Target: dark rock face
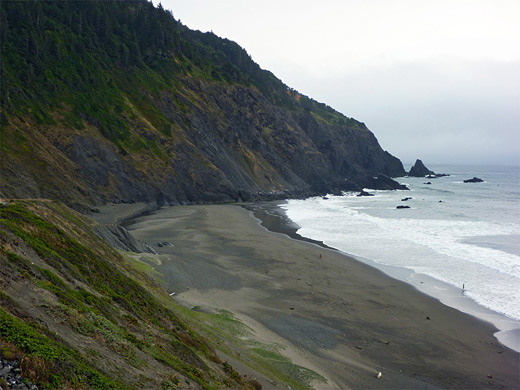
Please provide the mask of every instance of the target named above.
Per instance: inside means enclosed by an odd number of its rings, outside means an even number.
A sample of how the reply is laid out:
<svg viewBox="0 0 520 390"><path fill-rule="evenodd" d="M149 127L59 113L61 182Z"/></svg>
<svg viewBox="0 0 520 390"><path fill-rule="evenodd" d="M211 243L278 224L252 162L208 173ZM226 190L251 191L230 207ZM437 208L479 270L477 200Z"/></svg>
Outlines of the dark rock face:
<svg viewBox="0 0 520 390"><path fill-rule="evenodd" d="M339 193L350 190L360 189L371 181L370 177L376 175L399 176L404 170L400 161L381 149L374 135L361 123L355 121L344 124L328 124L322 121L317 121L311 113L294 112L271 104L262 94L249 88L238 86L225 86L187 81L189 86L197 93L203 94L213 107L203 111L194 106L187 116L192 128L187 131L191 142L198 147L198 152L204 155L222 174L224 182L228 182L232 199L236 186L253 194L281 190L289 194L300 192ZM167 116L175 118L180 113L162 101L157 104ZM380 182L370 183L378 188Z"/></svg>
<svg viewBox="0 0 520 390"><path fill-rule="evenodd" d="M406 189L390 177L404 176L405 172L401 162L380 147L374 134L362 123L347 118L341 123L318 121L312 113L289 110L275 105L256 89L238 85L227 85L189 79L183 80L186 93L196 98L184 101L183 111L179 108L170 92L164 92L154 100L156 107L174 123L178 123L183 132L172 139L157 133L147 133L161 148L158 157L146 150L139 152L122 150L95 132L95 127L80 133L63 128L58 132L45 132L35 128L26 128L26 138L35 144L28 145L38 156L43 165L33 167L19 163L16 159L4 159L1 193L6 197L47 197L61 200L75 208L88 210L90 206L109 202L120 203L147 202L162 205L247 201L342 193L342 191L360 191L364 188L381 189ZM46 171L41 175L41 166L46 166Z"/></svg>
<svg viewBox="0 0 520 390"><path fill-rule="evenodd" d="M420 159L417 159L414 165L410 170L408 174L409 176L418 177L424 177L429 176L436 177L436 174L432 171L431 171L427 168L426 167Z"/></svg>
<svg viewBox="0 0 520 390"><path fill-rule="evenodd" d="M368 181L366 182L364 187L368 188L386 190L393 190L397 189L402 190L409 190L405 185L401 184L387 176L383 174L380 174L374 177L370 177Z"/></svg>
<svg viewBox="0 0 520 390"><path fill-rule="evenodd" d="M468 179L463 181L465 183L474 183L483 182L483 180L477 177L473 177L472 179Z"/></svg>
<svg viewBox="0 0 520 390"><path fill-rule="evenodd" d="M148 245L137 240L122 226L114 224L103 224L96 227L95 231L97 235L105 240L113 247L120 250L136 252L137 253L149 253L156 254L155 250Z"/></svg>

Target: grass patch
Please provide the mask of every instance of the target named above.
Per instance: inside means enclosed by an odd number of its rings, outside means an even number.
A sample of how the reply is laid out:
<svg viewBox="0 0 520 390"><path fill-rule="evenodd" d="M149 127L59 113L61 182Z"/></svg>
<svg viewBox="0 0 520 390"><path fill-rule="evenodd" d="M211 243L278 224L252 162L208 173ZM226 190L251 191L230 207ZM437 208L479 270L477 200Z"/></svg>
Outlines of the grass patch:
<svg viewBox="0 0 520 390"><path fill-rule="evenodd" d="M45 336L37 325L24 323L4 310L0 307L0 339L15 346L23 354L27 364L34 369L24 369L25 376L44 389L54 389L63 387L67 383L85 384L94 389L127 389L120 383L107 377L86 364L82 357L73 350L64 346L57 340ZM36 367L38 371L32 374Z"/></svg>
<svg viewBox="0 0 520 390"><path fill-rule="evenodd" d="M218 344L218 348L227 354L235 357L255 370L267 376L285 383L294 389L312 389L311 383L315 381L328 382L324 377L311 370L293 363L282 354L283 346L276 344L265 344L255 340L254 331L240 321L231 313L227 311L221 311L215 314L210 314L192 310L183 309L183 314L193 319L195 323L199 324L199 331Z"/></svg>
<svg viewBox="0 0 520 390"><path fill-rule="evenodd" d="M125 259L126 259L131 263L134 268L150 276L157 278L158 278L164 275L163 274L159 272L151 265L147 263L142 260L135 258L132 254L128 253L125 254Z"/></svg>
<svg viewBox="0 0 520 390"><path fill-rule="evenodd" d="M172 315L161 306L157 305L153 297L147 292L134 280L120 272L115 265L108 262L97 253L69 236L65 231L50 223L30 211L20 203L12 203L0 209L0 222L29 245L54 268L62 273L67 274L87 284L100 294L109 298L137 317L143 319L155 319L160 323L167 319L175 321ZM117 254L113 251L112 255L117 258Z"/></svg>

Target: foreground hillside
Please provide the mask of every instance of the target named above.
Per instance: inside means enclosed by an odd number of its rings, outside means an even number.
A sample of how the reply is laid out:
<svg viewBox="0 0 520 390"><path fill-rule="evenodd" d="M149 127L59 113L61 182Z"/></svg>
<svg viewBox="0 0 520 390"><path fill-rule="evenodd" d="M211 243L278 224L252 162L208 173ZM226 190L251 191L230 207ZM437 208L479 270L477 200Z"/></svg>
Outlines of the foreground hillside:
<svg viewBox="0 0 520 390"><path fill-rule="evenodd" d="M4 1L0 3L2 49L1 83L1 165L0 196L13 198L36 197L59 199L79 209L107 202L157 202L161 204L247 200L253 197L300 195L366 187L394 189L397 185L386 178L374 179L376 175L398 176L404 174L401 162L381 149L375 137L363 124L300 94L254 63L245 50L228 40L190 30L174 19L171 13L142 0L129 2L84 1L78 2L30 1Z"/></svg>
<svg viewBox="0 0 520 390"><path fill-rule="evenodd" d="M132 215L140 205L107 206L94 222L56 201L26 200L0 202L0 358L18 363L22 376L43 389L239 389L282 388L303 389L362 388L452 388L513 389L518 383L518 354L500 345L493 335L494 327L448 307L387 276L336 251L266 231L244 209L230 205L171 207L138 219L129 229L151 253L116 252L93 232L114 233L112 223L122 216ZM168 293L147 275L156 276L168 289ZM0 386L5 387L4 372L0 372Z"/></svg>
<svg viewBox="0 0 520 390"><path fill-rule="evenodd" d="M258 382L242 378L228 363L221 360L209 344L192 330L179 316L179 308L173 305L168 294L142 272L138 271L92 232L91 222L59 203L43 201L4 202L0 207L0 333L1 356L7 360L19 360L23 375L41 388L56 389L157 389L188 388L199 389L236 388L258 388Z"/></svg>

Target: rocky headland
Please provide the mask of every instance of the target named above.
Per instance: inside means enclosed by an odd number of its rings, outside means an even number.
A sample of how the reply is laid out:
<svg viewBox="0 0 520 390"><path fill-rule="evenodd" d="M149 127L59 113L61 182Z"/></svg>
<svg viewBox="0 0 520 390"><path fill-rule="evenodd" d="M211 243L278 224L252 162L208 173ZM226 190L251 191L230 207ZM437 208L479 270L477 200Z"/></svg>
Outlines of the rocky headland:
<svg viewBox="0 0 520 390"><path fill-rule="evenodd" d="M406 174L400 160L382 149L373 133L364 124L306 96L291 88L254 62L245 50L235 43L211 34L190 30L174 19L170 13L145 1L131 3L86 1L81 3L68 2L59 7L54 3L2 2L2 13L10 24L4 35L6 78L2 90L2 146L0 198L45 198L58 199L78 210L89 211L102 204L143 202L160 205L229 202L300 197L367 188L396 189L402 186L390 178ZM40 29L51 32L57 41L53 47L41 38ZM71 18L86 23L81 30L68 28ZM106 31L99 28L100 18L115 27ZM19 40L23 36L32 36L29 48ZM68 47L67 51L56 51L55 47ZM155 23L161 23L162 29L157 31Z"/></svg>

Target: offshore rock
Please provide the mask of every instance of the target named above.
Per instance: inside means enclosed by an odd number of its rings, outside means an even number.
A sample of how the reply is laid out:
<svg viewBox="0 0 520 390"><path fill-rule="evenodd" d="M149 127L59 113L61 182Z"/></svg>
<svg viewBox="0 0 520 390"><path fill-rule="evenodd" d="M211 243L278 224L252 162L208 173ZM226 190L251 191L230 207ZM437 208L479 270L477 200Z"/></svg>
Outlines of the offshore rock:
<svg viewBox="0 0 520 390"><path fill-rule="evenodd" d="M483 182L483 180L477 177L473 177L472 179L468 179L463 181L465 183L474 183Z"/></svg>
<svg viewBox="0 0 520 390"><path fill-rule="evenodd" d="M366 196L374 196L374 194L372 194L366 191L362 190L357 196L359 197Z"/></svg>
<svg viewBox="0 0 520 390"><path fill-rule="evenodd" d="M429 176L436 177L436 174L432 171L427 168L420 159L417 159L414 165L410 170L408 174L408 176L417 177L424 177Z"/></svg>

